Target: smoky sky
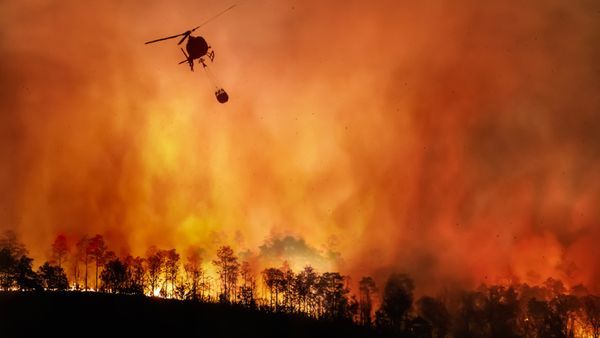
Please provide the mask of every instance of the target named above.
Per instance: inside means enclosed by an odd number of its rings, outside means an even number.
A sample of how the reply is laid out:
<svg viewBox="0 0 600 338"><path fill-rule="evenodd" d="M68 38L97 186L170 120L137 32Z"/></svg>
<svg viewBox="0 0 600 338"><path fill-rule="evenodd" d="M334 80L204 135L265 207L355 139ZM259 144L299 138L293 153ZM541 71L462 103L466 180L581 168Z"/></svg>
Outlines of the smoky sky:
<svg viewBox="0 0 600 338"><path fill-rule="evenodd" d="M240 1L235 9L199 30L216 52L210 68L217 85L226 89L232 99L225 106L215 102L213 85L199 67L193 73L178 63L183 58L175 40L148 46L145 41L186 31L231 4L218 1L3 1L0 10L0 228L15 230L39 261L46 259L52 238L62 232L74 239L84 234L103 234L115 252L143 254L148 246L203 247L207 253L224 244L255 252L289 241L321 260L326 252L339 252L343 259L332 259L326 265L358 278L368 273L381 279L391 271L408 272L424 290L444 285L507 281L538 283L550 277L599 288L600 188L600 5L593 1L332 1Z"/></svg>

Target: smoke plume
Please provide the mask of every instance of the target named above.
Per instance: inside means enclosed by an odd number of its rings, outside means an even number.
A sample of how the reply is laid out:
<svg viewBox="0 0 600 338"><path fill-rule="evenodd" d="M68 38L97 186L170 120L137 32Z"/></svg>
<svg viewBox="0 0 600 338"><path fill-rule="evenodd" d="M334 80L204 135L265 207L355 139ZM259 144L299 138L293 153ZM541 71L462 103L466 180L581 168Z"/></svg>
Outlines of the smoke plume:
<svg viewBox="0 0 600 338"><path fill-rule="evenodd" d="M283 260L286 253L317 260L326 267L359 277L368 274L382 278L392 271L408 272L422 289L512 280L536 284L551 276L599 290L600 186L600 4L592 1L535 0L531 1L292 1L249 0L199 30L217 53L211 72L232 98L225 106L215 102L214 89L200 67L190 73L174 40L146 46L142 42L190 29L226 7L221 1L103 1L99 2L26 0L2 2L0 11L0 228L15 230L39 263L46 259L53 237L62 232L74 240L85 234L102 234L115 252L141 254L151 245L176 248L203 247L207 253L224 244ZM342 259L327 256L328 252L340 252ZM287 242L296 249L276 249Z"/></svg>

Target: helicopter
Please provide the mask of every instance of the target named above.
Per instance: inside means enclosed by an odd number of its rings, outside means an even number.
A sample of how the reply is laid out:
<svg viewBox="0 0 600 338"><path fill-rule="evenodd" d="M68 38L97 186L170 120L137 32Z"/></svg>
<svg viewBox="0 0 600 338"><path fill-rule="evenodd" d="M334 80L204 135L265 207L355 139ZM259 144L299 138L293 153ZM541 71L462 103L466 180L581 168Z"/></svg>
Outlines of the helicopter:
<svg viewBox="0 0 600 338"><path fill-rule="evenodd" d="M198 59L198 61L208 73L206 57L213 63L215 56L215 54L211 47L202 36L193 36L192 33L209 22L215 19L236 6L235 4L226 9L205 21L198 26L182 33L145 42L145 44L150 44L179 37L183 37L179 41L177 45L181 45L186 40L185 50L180 48L186 59L178 63L181 64L187 63L189 66L191 71L194 71L194 60ZM218 102L225 103L228 101L229 97L223 88L217 87L215 94Z"/></svg>

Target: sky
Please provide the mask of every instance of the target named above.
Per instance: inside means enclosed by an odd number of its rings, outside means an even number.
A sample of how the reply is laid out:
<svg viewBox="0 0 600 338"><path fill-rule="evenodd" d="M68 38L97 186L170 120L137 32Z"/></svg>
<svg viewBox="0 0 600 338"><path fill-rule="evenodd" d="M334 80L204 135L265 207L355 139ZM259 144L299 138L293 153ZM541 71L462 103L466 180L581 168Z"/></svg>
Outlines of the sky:
<svg viewBox="0 0 600 338"><path fill-rule="evenodd" d="M115 253L143 255L150 245L179 248L202 247L208 256L223 244L263 264L278 264L287 259L296 270L311 263L321 271L338 270L357 279L366 274L382 280L390 272L408 272L421 290L513 281L537 284L549 277L560 278L568 285L582 283L592 290L600 291L600 122L600 2L588 0L476 1L253 0L239 1L90 1L10 0L0 2L0 230L15 230L39 264L47 258L54 236L65 233L73 242L83 235L102 234ZM175 40L144 46L145 41L184 32L233 4L238 6L197 31L216 52L210 71L217 85L227 91L231 101L222 105L215 100L215 86L200 67L190 73Z"/></svg>

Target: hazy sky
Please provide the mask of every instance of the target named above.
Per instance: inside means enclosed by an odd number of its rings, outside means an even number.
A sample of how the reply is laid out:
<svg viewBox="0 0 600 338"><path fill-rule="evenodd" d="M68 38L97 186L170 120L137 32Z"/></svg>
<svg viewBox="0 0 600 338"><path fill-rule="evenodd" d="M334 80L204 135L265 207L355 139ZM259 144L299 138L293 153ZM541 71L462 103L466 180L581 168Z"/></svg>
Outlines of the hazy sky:
<svg viewBox="0 0 600 338"><path fill-rule="evenodd" d="M475 1L318 1L248 0L198 31L216 51L212 73L231 98L224 106L215 101L214 89L199 66L193 74L186 65L176 65L183 59L175 40L144 46L145 41L186 31L234 3L220 1L18 0L0 2L0 229L15 229L39 263L47 258L50 242L60 232L75 239L84 234L102 233L116 252L142 254L150 244L183 250L193 244L211 252L222 243L275 259L282 254L298 267L311 260L321 269L338 269L358 279L362 273L382 277L389 271L409 272L423 288L435 288L442 282L472 285L514 279L535 284L550 276L600 289L600 3L591 0Z"/></svg>

